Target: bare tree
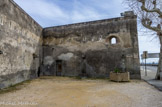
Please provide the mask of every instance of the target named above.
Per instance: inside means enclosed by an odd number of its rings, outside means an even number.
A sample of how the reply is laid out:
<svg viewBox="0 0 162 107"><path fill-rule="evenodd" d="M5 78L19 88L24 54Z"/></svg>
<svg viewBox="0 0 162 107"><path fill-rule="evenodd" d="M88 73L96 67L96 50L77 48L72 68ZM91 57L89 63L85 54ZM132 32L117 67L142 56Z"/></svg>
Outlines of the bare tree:
<svg viewBox="0 0 162 107"><path fill-rule="evenodd" d="M143 26L146 28L147 28L155 32L156 32L157 35L159 39L161 47L160 48L160 52L159 63L157 72L156 79L160 79L160 72L162 72L162 0L125 0L126 2L133 11L137 14L138 18Z"/></svg>

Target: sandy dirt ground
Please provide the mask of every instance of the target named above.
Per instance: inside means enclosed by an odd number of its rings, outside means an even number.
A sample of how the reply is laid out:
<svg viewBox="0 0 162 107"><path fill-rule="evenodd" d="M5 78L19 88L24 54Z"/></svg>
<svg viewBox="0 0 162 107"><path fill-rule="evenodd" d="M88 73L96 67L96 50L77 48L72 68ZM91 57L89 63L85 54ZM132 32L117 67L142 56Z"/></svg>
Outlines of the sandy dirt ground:
<svg viewBox="0 0 162 107"><path fill-rule="evenodd" d="M114 82L110 82L109 80L97 79L94 80L90 79L84 79L78 80L73 78L61 77L43 77L43 78L30 81L21 85L16 86L17 90L13 90L10 92L1 93L0 96L0 107L162 107L162 92L159 91L152 86L143 81L136 80L132 80L131 82L118 83Z"/></svg>

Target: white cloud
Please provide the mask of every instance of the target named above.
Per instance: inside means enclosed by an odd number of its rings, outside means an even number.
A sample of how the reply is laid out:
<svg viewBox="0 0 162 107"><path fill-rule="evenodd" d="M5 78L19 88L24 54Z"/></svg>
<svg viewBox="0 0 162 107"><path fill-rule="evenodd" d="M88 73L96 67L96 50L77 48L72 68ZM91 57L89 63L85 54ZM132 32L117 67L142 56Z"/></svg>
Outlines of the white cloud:
<svg viewBox="0 0 162 107"><path fill-rule="evenodd" d="M92 7L89 6L89 7L84 4L85 3L78 2L80 1L75 0L73 3L73 9L71 13L71 20L72 18L71 22L76 23L76 22L80 22L87 21L100 19L100 17L101 13L98 13L96 9Z"/></svg>
<svg viewBox="0 0 162 107"><path fill-rule="evenodd" d="M59 17L65 18L67 17L66 14L64 14L63 10L58 6L54 3L52 2L48 2L45 0L14 0L20 5L22 6L20 7L24 7L22 8L30 14L33 15L40 17L43 17L48 19L55 18L61 18Z"/></svg>
<svg viewBox="0 0 162 107"><path fill-rule="evenodd" d="M98 1L100 0L68 0L70 1L65 3L68 3L69 8L63 8L62 5L59 4L60 1L54 0L55 1L49 0L13 0L17 3L28 13L44 27L58 25L74 23L88 21L102 19L119 16L121 12L125 11L123 10L121 4L121 0L114 0L110 2L111 1L104 0ZM63 4L66 5L68 5L67 4ZM50 24L49 22L50 20Z"/></svg>

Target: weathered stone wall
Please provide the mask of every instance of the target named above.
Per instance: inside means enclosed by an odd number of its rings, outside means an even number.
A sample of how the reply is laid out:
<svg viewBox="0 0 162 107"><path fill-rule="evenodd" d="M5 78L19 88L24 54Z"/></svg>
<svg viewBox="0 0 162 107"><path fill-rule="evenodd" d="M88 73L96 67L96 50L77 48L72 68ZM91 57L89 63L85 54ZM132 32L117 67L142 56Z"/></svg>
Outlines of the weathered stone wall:
<svg viewBox="0 0 162 107"><path fill-rule="evenodd" d="M81 76L100 77L108 77L110 72L117 68L122 70L122 66L125 66L125 70L130 72L132 78L140 78L139 57L138 51L137 24L136 16L126 17L121 17L112 19L96 21L68 25L46 28L43 31L43 56L42 75L49 75L72 76L76 76L83 75ZM112 38L115 38L117 42L115 45L111 43Z"/></svg>
<svg viewBox="0 0 162 107"><path fill-rule="evenodd" d="M42 27L38 24L28 15L16 4L11 0L0 0L0 52L1 50L0 59L0 88L3 88L20 82L32 78L36 77L40 63L41 51L42 39L41 41L42 35Z"/></svg>

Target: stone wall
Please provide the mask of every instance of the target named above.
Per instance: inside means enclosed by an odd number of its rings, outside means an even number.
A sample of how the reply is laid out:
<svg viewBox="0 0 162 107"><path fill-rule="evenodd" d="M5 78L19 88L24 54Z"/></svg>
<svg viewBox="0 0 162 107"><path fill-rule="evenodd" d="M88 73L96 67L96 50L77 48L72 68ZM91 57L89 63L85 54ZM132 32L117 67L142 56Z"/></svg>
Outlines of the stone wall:
<svg viewBox="0 0 162 107"><path fill-rule="evenodd" d="M2 88L13 85L17 83L37 77L41 72L41 75L73 76L103 77L109 77L110 71L117 69L130 72L132 78L136 78L140 79L140 71L138 49L138 45L136 16L131 16L127 14L123 17L82 23L59 26L46 28L44 29L36 22L12 0L0 0L0 88Z"/></svg>
<svg viewBox="0 0 162 107"><path fill-rule="evenodd" d="M140 79L139 56L137 32L137 17L133 15L134 16L128 16L111 19L95 21L75 24L45 28L43 31L43 56L42 75L47 75L70 76L79 76L100 77L109 77L109 73L115 69L125 70L130 72L131 78L135 78ZM114 38L116 40L116 44L112 43Z"/></svg>
<svg viewBox="0 0 162 107"><path fill-rule="evenodd" d="M29 79L34 78L38 75L37 74L39 68L41 56L42 34L42 27L38 24L27 14L16 4L11 0L0 0L0 88L3 88Z"/></svg>

